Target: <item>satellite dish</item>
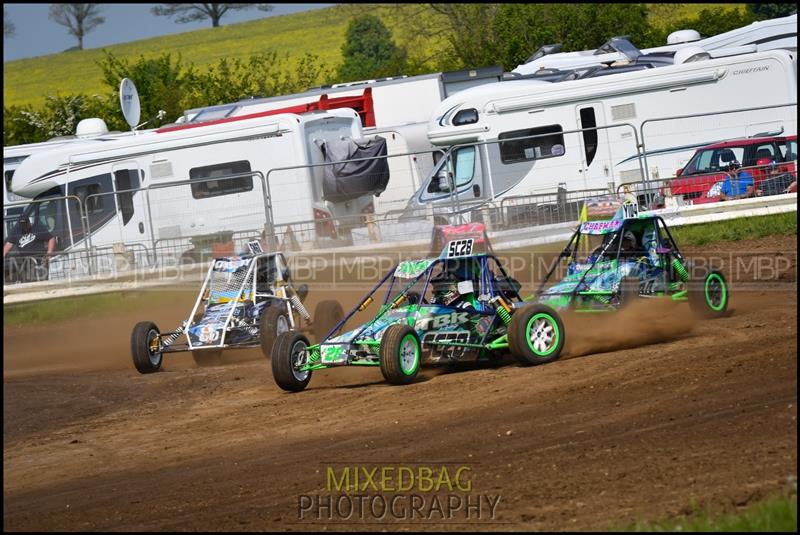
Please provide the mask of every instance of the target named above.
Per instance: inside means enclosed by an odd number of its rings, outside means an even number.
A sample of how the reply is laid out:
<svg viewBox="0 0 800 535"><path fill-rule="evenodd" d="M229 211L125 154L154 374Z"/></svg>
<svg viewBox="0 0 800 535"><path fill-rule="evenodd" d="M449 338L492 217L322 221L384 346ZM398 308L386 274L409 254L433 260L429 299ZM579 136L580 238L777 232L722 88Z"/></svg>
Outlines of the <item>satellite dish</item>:
<svg viewBox="0 0 800 535"><path fill-rule="evenodd" d="M121 108L126 121L133 130L139 123L141 111L139 96L133 81L127 78L123 78L121 82L119 91Z"/></svg>

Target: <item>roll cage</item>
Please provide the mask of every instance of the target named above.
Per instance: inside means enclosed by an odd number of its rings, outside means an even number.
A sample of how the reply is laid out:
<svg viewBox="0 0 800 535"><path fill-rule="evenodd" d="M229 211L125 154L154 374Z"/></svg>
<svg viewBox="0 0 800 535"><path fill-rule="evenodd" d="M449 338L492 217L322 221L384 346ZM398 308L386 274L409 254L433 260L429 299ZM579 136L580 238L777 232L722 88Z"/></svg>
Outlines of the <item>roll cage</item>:
<svg viewBox="0 0 800 535"><path fill-rule="evenodd" d="M634 253L644 255L642 237L644 233L641 227L649 224L653 226L655 240L654 251L662 266L669 266L670 262L663 262L664 257L672 256L683 263L684 259L663 218L657 215L622 220L620 225L606 234L613 235L613 239L605 240L600 252L591 256L591 263L572 290L568 292L555 292L550 295L568 295L570 302L581 290L587 277L601 260L605 262L611 260L615 261L615 267L619 270L619 260L622 255L622 234L627 230L633 231L637 235L638 248ZM584 225L579 225L562 251L554 260L544 278L536 290L535 295L540 295L548 281L560 263L562 259L567 258L570 263L577 263L580 246L581 238L590 235L582 231ZM606 253L610 253L614 256L609 257Z"/></svg>
<svg viewBox="0 0 800 535"><path fill-rule="evenodd" d="M477 283L476 294L488 301L498 296L503 297L511 301L522 301L517 285L508 282L512 280L498 259L493 254L480 254L476 255L446 258L427 259L419 262L430 262L423 271L408 279L408 283L394 296L391 290L404 278L398 276L397 271L401 264L395 265L345 317L320 341L319 346L349 344L355 341L370 327L391 310L398 308L405 302L416 307L408 311L416 321L421 306L437 304L425 301L425 296L431 284L432 275L440 265L452 273L448 268L453 264L467 261L474 263L472 267L479 267L479 272L469 279ZM332 343L327 342L358 312L363 311L374 301L373 295L389 280L380 310L374 318L357 329L349 340ZM422 280L423 287L417 299L409 299L410 292ZM493 308L480 304L485 309L475 308L476 313L494 313ZM499 277L491 270L491 262L499 272ZM466 281L468 277L461 277Z"/></svg>

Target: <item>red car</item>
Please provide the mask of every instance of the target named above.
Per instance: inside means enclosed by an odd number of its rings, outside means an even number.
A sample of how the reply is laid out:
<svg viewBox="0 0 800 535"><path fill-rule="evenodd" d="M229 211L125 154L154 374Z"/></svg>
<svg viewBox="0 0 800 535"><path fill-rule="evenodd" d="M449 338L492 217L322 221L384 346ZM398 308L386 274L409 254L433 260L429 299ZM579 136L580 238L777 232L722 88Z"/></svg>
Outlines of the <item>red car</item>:
<svg viewBox="0 0 800 535"><path fill-rule="evenodd" d="M737 162L753 176L755 189L765 195L781 194L796 179L797 135L781 137L763 137L739 139L717 143L698 149L685 167L676 171L676 178L670 181L670 193L694 204L698 204L717 201L720 187L727 177L732 163Z"/></svg>

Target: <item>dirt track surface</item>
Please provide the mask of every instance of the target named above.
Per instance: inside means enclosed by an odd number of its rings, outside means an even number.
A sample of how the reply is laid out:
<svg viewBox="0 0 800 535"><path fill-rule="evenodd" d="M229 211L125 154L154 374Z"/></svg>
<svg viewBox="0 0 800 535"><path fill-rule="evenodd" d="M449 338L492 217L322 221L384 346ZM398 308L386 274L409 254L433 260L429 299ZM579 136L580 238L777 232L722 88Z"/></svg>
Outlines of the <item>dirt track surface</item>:
<svg viewBox="0 0 800 535"><path fill-rule="evenodd" d="M685 304L660 303L611 316L567 318L567 354L554 364L524 368L510 362L496 367L469 366L454 372L426 368L420 381L406 387L387 386L378 369L341 369L315 373L306 392L285 394L273 382L268 361L254 349L229 354L227 366L198 369L186 355L168 356L163 373L140 376L129 361L129 330L142 314L122 313L86 324L76 320L48 327L4 329L4 530L172 530L467 529L591 530L690 512L690 503L728 509L741 507L783 488L797 473L797 305L795 236L763 244L745 243L723 248L737 258L752 250L767 258L788 249L795 255L791 269L774 280L733 288L729 316L705 322L693 321ZM328 467L441 466L468 466L474 496L501 496L493 518L441 522L438 516L408 522L357 523L359 517L322 521L298 513L300 495L329 495L325 475ZM155 310L149 317L165 328L185 315L187 303L176 303L174 309ZM338 297L351 306L357 295L312 290L311 300Z"/></svg>

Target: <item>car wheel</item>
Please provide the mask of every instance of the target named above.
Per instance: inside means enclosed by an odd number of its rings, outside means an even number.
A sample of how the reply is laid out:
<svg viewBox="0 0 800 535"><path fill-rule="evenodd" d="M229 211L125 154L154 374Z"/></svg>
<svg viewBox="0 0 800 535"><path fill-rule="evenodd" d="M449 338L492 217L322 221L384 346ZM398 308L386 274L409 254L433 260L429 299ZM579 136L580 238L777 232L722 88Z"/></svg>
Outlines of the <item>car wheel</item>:
<svg viewBox="0 0 800 535"><path fill-rule="evenodd" d="M541 304L537 304L520 308L513 314L508 333L509 347L513 356L521 365L541 364L554 361L559 358L565 342L565 331L563 323L558 313L551 307Z"/></svg>
<svg viewBox="0 0 800 535"><path fill-rule="evenodd" d="M301 371L297 369L306 363L301 359L301 353L309 346L309 341L303 334L296 331L286 331L277 336L272 351L271 365L274 380L279 387L286 391L297 392L304 390L308 384L312 375L312 371Z"/></svg>
<svg viewBox="0 0 800 535"><path fill-rule="evenodd" d="M339 302L335 300L327 300L319 302L315 308L314 317L313 330L315 339L319 344L327 334L343 319L344 315L343 310Z"/></svg>
<svg viewBox="0 0 800 535"><path fill-rule="evenodd" d="M702 278L694 280L689 284L688 295L688 300L691 310L697 315L703 318L711 318L723 316L726 312L729 300L729 290L725 277L718 271L713 269L706 272Z"/></svg>
<svg viewBox="0 0 800 535"><path fill-rule="evenodd" d="M380 369L387 382L396 385L406 385L412 383L418 374L421 358L421 345L416 333L409 325L395 324L387 328L381 340L380 349Z"/></svg>
<svg viewBox="0 0 800 535"><path fill-rule="evenodd" d="M278 336L291 330L291 326L288 315L283 303L273 302L268 305L262 314L259 323L260 343L262 352L266 358L270 358L271 356L274 343Z"/></svg>
<svg viewBox="0 0 800 535"><path fill-rule="evenodd" d="M152 322L139 322L135 326L132 332L131 339L131 349L133 361L136 368L140 373L144 374L156 372L161 368L162 360L162 354L159 350L157 340L160 333L158 327Z"/></svg>

